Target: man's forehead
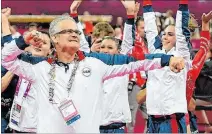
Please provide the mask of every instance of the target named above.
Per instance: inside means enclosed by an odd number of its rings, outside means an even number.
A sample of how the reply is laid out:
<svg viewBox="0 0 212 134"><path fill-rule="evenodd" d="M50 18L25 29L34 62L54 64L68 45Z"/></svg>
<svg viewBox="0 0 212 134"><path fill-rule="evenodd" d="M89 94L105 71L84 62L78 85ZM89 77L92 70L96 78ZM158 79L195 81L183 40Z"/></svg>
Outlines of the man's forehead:
<svg viewBox="0 0 212 134"><path fill-rule="evenodd" d="M58 23L58 25L60 28L61 29L77 29L77 26L75 22L71 20L62 20L62 21Z"/></svg>

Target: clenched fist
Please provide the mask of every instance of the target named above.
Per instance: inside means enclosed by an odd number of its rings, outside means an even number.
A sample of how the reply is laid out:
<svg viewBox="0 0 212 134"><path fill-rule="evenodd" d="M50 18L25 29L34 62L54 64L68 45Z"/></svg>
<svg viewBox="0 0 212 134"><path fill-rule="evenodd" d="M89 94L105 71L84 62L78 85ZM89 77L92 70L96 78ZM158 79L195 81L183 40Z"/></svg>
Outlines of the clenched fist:
<svg viewBox="0 0 212 134"><path fill-rule="evenodd" d="M33 30L34 31L28 32L25 36L24 34L24 39L26 43L37 47L40 47L42 41L43 42L44 41L43 36L44 35L40 32Z"/></svg>
<svg viewBox="0 0 212 134"><path fill-rule="evenodd" d="M184 70L185 64L185 60L181 57L171 57L171 58L169 62L169 66L171 70L172 71L176 73L180 72L183 68Z"/></svg>

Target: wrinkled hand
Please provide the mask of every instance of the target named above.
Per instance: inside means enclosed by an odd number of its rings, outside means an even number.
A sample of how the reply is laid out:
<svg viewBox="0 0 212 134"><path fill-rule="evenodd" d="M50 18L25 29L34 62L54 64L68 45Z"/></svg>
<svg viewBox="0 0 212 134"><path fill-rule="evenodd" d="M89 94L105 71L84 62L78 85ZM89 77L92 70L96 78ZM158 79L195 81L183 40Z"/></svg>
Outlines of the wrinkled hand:
<svg viewBox="0 0 212 134"><path fill-rule="evenodd" d="M126 10L128 16L129 15L134 15L135 14L135 10L136 6L135 7L136 3L135 5L135 0L121 0L122 3Z"/></svg>
<svg viewBox="0 0 212 134"><path fill-rule="evenodd" d="M169 64L169 66L171 70L172 71L176 73L180 72L183 68L184 70L185 64L185 62L183 58L179 57L171 57Z"/></svg>
<svg viewBox="0 0 212 134"><path fill-rule="evenodd" d="M78 8L80 5L82 1L83 0L74 0L70 7L70 12L73 13L77 13Z"/></svg>
<svg viewBox="0 0 212 134"><path fill-rule="evenodd" d="M91 51L94 52L99 52L100 50L100 48L102 40L101 38L97 39L96 39L92 45L91 47Z"/></svg>
<svg viewBox="0 0 212 134"><path fill-rule="evenodd" d="M211 11L207 14L203 13L202 18L202 30L204 31L208 31L209 29L209 22L211 18L212 20L212 11Z"/></svg>
<svg viewBox="0 0 212 134"><path fill-rule="evenodd" d="M4 17L8 18L11 14L11 8L8 7L1 10L2 17Z"/></svg>
<svg viewBox="0 0 212 134"><path fill-rule="evenodd" d="M34 30L30 32L28 32L25 36L24 34L24 39L26 43L37 47L41 47L41 42L45 41L44 40L43 35L42 33L35 30Z"/></svg>

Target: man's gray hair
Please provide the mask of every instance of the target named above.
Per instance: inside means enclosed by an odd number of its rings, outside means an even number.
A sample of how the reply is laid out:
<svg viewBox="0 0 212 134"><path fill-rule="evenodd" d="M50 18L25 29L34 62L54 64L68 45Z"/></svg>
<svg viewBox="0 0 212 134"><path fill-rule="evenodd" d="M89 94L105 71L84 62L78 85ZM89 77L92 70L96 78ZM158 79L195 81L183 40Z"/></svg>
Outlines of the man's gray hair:
<svg viewBox="0 0 212 134"><path fill-rule="evenodd" d="M59 27L56 27L58 23L64 20L71 20L76 23L74 19L68 15L62 15L56 18L50 23L49 32L50 36L52 36L61 31L60 30L60 29L57 28Z"/></svg>

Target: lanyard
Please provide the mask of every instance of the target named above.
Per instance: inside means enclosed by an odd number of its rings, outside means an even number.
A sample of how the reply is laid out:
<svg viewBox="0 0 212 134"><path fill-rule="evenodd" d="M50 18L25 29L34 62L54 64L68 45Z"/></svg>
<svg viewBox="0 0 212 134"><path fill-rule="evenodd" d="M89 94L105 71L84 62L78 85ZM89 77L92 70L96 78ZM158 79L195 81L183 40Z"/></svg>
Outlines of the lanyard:
<svg viewBox="0 0 212 134"><path fill-rule="evenodd" d="M50 75L49 91L49 102L51 103L55 102L53 101L55 86L55 81L56 71L55 67L56 65L57 64L53 63L49 73ZM75 64L72 71L70 78L67 85L68 96L69 98L69 94L71 90L72 86L73 83L75 78L76 72L78 68L79 64L79 61L75 60Z"/></svg>
<svg viewBox="0 0 212 134"><path fill-rule="evenodd" d="M25 80L20 77L19 78L18 83L17 83L15 95L18 96L18 95L20 91L21 85L22 83L26 83L27 82L28 83L26 89L25 87L24 91L25 89L23 97L26 98L26 96L27 96L31 86L31 83ZM22 90L22 89L21 88L21 90ZM21 96L21 98L22 98L22 97Z"/></svg>

